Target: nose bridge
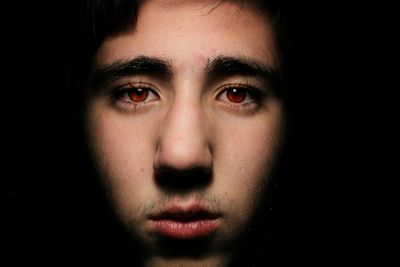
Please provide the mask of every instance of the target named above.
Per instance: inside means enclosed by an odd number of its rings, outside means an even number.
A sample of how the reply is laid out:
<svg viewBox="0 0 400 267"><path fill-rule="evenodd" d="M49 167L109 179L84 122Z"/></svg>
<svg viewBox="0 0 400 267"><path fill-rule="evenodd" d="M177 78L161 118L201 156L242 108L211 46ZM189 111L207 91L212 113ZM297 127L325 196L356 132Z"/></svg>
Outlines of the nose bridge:
<svg viewBox="0 0 400 267"><path fill-rule="evenodd" d="M157 150L156 168L166 168L178 170L186 170L200 168L209 168L211 164L211 157L205 117L204 111L202 107L201 98L200 94L196 93L190 90L178 90L161 125L159 140Z"/></svg>

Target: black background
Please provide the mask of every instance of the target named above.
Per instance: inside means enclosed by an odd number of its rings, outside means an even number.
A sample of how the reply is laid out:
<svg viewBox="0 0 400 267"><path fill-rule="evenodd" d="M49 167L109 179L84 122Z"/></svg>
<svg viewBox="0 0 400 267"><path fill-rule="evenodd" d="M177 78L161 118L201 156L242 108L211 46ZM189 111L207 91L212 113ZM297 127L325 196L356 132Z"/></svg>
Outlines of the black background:
<svg viewBox="0 0 400 267"><path fill-rule="evenodd" d="M393 99L389 96L394 87L390 80L394 71L388 65L391 61L390 43L386 37L391 35L389 7L360 1L309 1L303 1L312 32L313 53L309 58L310 75L304 80L308 86L299 87L298 116L304 117L296 135L299 144L294 155L297 163L292 171L293 175L281 184L281 203L279 209L282 216L278 243L285 249L278 255L293 264L305 263L310 266L360 266L371 262L379 266L394 266L396 246L394 217L398 210L394 200L396 192L395 181L398 177L392 171L397 157L391 125L395 125ZM65 64L68 58L68 49L72 26L78 23L76 3L65 1L17 1L1 5L0 71L1 75L1 147L2 155L0 229L2 248L0 266L54 266L84 263L90 265L99 264L99 255L110 254L118 247L111 228L107 227L107 218L97 209L99 200L81 155L76 153L79 149L74 129L75 125L70 93L67 88Z"/></svg>

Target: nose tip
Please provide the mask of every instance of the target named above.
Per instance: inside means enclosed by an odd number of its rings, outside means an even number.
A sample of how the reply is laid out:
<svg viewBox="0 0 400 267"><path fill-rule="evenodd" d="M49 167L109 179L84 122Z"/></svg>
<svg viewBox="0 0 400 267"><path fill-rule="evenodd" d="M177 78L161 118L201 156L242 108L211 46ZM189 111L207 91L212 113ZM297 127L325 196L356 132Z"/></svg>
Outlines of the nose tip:
<svg viewBox="0 0 400 267"><path fill-rule="evenodd" d="M165 138L163 142L159 146L156 157L155 166L156 170L171 169L181 172L198 169L210 169L212 162L210 149L206 143L197 136L178 136L175 138Z"/></svg>

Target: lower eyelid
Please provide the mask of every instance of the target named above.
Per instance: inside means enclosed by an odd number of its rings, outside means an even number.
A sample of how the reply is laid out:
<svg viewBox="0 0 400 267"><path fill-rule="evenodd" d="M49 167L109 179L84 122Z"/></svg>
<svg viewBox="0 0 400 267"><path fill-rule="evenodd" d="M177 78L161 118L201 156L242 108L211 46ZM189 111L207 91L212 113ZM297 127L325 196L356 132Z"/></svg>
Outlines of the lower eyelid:
<svg viewBox="0 0 400 267"><path fill-rule="evenodd" d="M254 101L242 104L237 104L226 101L219 101L219 103L218 103L221 107L230 111L236 112L240 112L255 111L260 105L255 102Z"/></svg>
<svg viewBox="0 0 400 267"><path fill-rule="evenodd" d="M132 112L139 111L143 111L153 106L156 102L157 101L139 102L128 102L120 100L121 101L117 101L112 105L114 105L118 108L122 109L126 111L134 111Z"/></svg>

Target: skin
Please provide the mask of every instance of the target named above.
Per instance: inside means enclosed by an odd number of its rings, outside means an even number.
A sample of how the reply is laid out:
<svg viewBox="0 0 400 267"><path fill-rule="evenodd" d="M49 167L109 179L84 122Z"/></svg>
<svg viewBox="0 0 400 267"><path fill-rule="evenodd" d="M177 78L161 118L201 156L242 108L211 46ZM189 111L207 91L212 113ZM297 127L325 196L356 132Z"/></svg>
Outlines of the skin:
<svg viewBox="0 0 400 267"><path fill-rule="evenodd" d="M118 61L130 59L140 56L149 56L169 61L173 72L169 77L148 72L125 76L98 84L91 83L87 100L86 129L90 147L99 175L103 180L118 217L136 239L140 241L144 251L143 266L226 266L237 248L236 244L254 214L270 175L278 152L285 121L282 101L274 95L273 90L266 79L244 75L225 75L210 78L206 70L208 64L214 59L221 56L235 56L254 60L271 69L278 69L276 46L271 25L264 15L251 6L241 7L234 3L226 2L216 6L204 1L147 1L140 6L136 29L106 38L96 53L93 63L93 71ZM197 255L170 255L165 245L152 231L147 215L162 210L173 202L183 206L194 202L201 203L204 207L222 214L219 227ZM265 96L259 99L248 93L242 103L234 103L227 97L226 84L240 86L250 86L262 91ZM130 96L138 96L127 93L115 97L115 89L140 85L150 89L148 97L135 103ZM179 248L180 244L172 240L166 245Z"/></svg>

